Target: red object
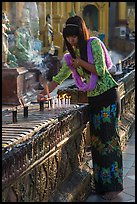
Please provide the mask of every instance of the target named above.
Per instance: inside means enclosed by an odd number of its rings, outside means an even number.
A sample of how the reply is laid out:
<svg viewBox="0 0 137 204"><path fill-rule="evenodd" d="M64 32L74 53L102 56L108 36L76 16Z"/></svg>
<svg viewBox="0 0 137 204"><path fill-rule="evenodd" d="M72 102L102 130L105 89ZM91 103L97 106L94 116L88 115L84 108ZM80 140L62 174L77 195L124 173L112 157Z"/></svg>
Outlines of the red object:
<svg viewBox="0 0 137 204"><path fill-rule="evenodd" d="M43 101L47 101L48 99L45 97L43 97L39 100Z"/></svg>

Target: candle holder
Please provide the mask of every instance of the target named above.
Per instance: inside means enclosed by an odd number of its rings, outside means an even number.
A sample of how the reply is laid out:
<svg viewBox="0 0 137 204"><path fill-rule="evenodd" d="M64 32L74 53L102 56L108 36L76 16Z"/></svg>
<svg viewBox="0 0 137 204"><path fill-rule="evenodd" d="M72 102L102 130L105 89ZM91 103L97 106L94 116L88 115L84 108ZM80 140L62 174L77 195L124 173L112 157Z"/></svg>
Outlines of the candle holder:
<svg viewBox="0 0 137 204"><path fill-rule="evenodd" d="M12 110L12 122L15 123L17 122L17 109L18 108Z"/></svg>
<svg viewBox="0 0 137 204"><path fill-rule="evenodd" d="M44 111L44 101L40 101L39 103L40 107L40 111Z"/></svg>
<svg viewBox="0 0 137 204"><path fill-rule="evenodd" d="M27 118L28 116L28 106L24 106L24 117Z"/></svg>

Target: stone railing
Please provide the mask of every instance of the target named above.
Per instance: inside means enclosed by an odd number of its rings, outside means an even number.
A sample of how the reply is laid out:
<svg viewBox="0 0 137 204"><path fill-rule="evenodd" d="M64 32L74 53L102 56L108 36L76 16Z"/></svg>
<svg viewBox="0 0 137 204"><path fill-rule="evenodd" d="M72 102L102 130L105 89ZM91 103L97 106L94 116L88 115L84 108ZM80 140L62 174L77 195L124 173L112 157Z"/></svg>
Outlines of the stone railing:
<svg viewBox="0 0 137 204"><path fill-rule="evenodd" d="M113 50L115 50L121 53L124 53L125 56L128 56L134 49L135 45L134 41L126 40L127 39L122 39L118 37L114 37L116 38L112 38L109 43L109 47Z"/></svg>
<svg viewBox="0 0 137 204"><path fill-rule="evenodd" d="M47 202L52 199L53 194L65 180L79 168L83 162L85 151L87 138L89 137L89 130L88 105L73 106L71 110L62 112L57 117L53 116L52 119L48 119L48 114L45 110L44 112L47 117L42 123L42 117L38 111L30 110L30 114L29 121L22 119L20 111L18 114L18 122L15 124L3 124L3 136L7 129L8 134L7 139L11 140L14 138L15 142L10 143L6 147L6 140L3 139L3 144L2 167L2 198L3 202ZM84 175L89 174L86 170ZM14 137L12 135L14 129ZM79 169L79 173L83 171ZM17 135L19 135L17 142Z"/></svg>

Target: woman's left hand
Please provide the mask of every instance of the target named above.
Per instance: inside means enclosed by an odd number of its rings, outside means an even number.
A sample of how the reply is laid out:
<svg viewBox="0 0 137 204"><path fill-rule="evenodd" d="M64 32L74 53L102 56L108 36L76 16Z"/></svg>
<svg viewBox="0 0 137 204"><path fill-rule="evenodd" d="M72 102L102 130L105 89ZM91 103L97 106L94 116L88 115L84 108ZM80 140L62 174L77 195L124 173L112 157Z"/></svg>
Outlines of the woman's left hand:
<svg viewBox="0 0 137 204"><path fill-rule="evenodd" d="M75 69L79 67L77 66L81 65L79 64L80 62L80 58L77 57L76 59L72 58L72 65Z"/></svg>

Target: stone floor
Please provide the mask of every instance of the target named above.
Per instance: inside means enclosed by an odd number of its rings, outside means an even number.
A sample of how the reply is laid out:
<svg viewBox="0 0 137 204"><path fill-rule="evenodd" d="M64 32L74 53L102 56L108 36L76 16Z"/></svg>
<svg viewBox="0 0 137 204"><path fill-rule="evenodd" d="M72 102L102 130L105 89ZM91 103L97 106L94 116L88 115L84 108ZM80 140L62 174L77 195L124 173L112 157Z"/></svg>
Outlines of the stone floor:
<svg viewBox="0 0 137 204"><path fill-rule="evenodd" d="M114 199L110 201L105 200L103 199L99 196L95 194L90 194L88 198L84 201L87 202L135 202L135 130L130 138L124 150L123 151L123 169L124 175L123 173L124 183L124 190Z"/></svg>

